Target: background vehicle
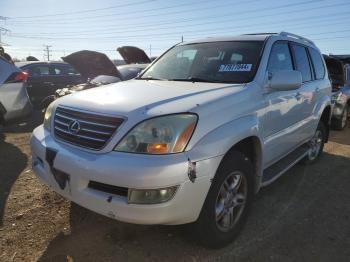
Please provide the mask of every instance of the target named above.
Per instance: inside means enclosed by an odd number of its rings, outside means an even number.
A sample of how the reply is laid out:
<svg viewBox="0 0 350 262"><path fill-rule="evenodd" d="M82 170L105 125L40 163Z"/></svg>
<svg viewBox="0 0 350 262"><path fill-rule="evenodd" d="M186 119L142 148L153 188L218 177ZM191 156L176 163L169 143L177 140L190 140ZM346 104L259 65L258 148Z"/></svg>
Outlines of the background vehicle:
<svg viewBox="0 0 350 262"><path fill-rule="evenodd" d="M62 62L52 62L34 61L28 62L19 62L15 64L23 70L23 71L28 73L27 88L28 94L34 106L39 106L43 99L50 95L53 95L57 89L60 89L70 85L75 85L83 82L82 76L70 65L66 63Z"/></svg>
<svg viewBox="0 0 350 262"><path fill-rule="evenodd" d="M82 76L84 80L84 83L69 87L59 89L52 95L48 96L42 101L41 108L46 108L51 102L60 97L80 91L121 81L126 81L134 78L139 74L151 63L151 59L147 56L143 50L136 47L129 46L125 46L117 49L117 50L123 58L126 64L122 65L116 67L110 59L104 54L99 52L86 50L79 51L62 58L66 62L73 66Z"/></svg>
<svg viewBox="0 0 350 262"><path fill-rule="evenodd" d="M140 224L163 224L168 225L192 223L200 241L206 246L217 247L230 243L242 228L249 212L254 193L273 182L298 162L316 163L328 139L331 110L331 86L324 61L318 49L312 41L283 31L279 34L263 34L204 39L181 43L171 48L135 79L80 92L58 99L47 108L43 125L34 130L31 142L33 158L33 169L39 178L61 195L91 210L122 221Z"/></svg>
<svg viewBox="0 0 350 262"><path fill-rule="evenodd" d="M332 103L333 107L332 112L332 127L335 129L340 130L344 129L350 116L350 83L348 71L349 71L349 65L344 65L343 62L336 57L332 56L323 55L326 62L327 67L332 84Z"/></svg>
<svg viewBox="0 0 350 262"><path fill-rule="evenodd" d="M8 121L23 117L31 113L32 107L26 89L27 74L14 65L10 63L6 60L0 56L0 124L3 124Z"/></svg>

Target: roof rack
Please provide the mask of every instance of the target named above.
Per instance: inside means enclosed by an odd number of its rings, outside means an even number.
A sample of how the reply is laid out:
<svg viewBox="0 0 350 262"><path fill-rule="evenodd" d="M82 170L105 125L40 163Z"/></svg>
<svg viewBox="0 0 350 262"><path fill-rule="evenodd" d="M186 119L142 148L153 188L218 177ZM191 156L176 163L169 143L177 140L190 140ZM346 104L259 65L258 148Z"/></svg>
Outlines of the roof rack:
<svg viewBox="0 0 350 262"><path fill-rule="evenodd" d="M282 32L279 33L280 36L289 37L295 38L301 40L305 42L313 45L314 46L315 46L314 42L304 37L294 34L287 32L282 31Z"/></svg>
<svg viewBox="0 0 350 262"><path fill-rule="evenodd" d="M264 32L260 33L254 33L242 34L245 35L267 35L278 34L278 33Z"/></svg>

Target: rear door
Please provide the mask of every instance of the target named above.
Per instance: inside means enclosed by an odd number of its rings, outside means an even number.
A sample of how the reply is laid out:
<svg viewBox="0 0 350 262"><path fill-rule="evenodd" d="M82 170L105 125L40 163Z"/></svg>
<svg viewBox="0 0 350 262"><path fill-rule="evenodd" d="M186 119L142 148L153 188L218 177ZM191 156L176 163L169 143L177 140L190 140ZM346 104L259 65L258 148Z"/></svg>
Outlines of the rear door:
<svg viewBox="0 0 350 262"><path fill-rule="evenodd" d="M48 63L35 63L23 67L22 69L28 73L28 84L27 88L28 94L33 104L38 105L46 97L52 93L53 87L53 83L50 75L50 71Z"/></svg>
<svg viewBox="0 0 350 262"><path fill-rule="evenodd" d="M50 64L50 71L52 86L53 92L58 89L64 88L65 87L69 85L74 85L82 83L82 80L80 74L73 69L74 68L69 65L63 64L52 64L54 63Z"/></svg>
<svg viewBox="0 0 350 262"><path fill-rule="evenodd" d="M298 93L298 102L300 105L300 114L302 117L302 122L300 126L301 129L296 139L305 140L309 139L314 133L313 128L314 124L314 120L313 115L315 111L315 107L317 102L320 98L322 86L322 80L317 80L315 75L315 71L313 66L308 47L293 42L291 44L291 48L293 52L293 56L296 69L301 72L303 82L301 87ZM323 72L322 79L324 76Z"/></svg>
<svg viewBox="0 0 350 262"><path fill-rule="evenodd" d="M301 105L298 96L299 90L277 91L279 90L269 90L264 96L266 103L266 111L262 121L262 124L264 136L264 141L266 152L264 162L265 168L277 161L296 147L297 143L295 140L295 133L298 132L298 123L302 120L301 109ZM289 45L287 41L276 41L272 47L270 54L267 70L269 75L273 76L274 72L285 70L294 70L293 61Z"/></svg>

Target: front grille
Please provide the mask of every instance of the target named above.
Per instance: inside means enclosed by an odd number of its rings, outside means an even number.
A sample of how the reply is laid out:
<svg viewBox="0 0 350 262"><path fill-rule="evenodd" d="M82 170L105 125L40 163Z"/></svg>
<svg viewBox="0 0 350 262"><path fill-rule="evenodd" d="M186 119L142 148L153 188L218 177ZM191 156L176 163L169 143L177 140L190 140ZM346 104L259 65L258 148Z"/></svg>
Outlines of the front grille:
<svg viewBox="0 0 350 262"><path fill-rule="evenodd" d="M63 141L79 146L95 150L99 150L103 148L118 128L122 123L124 119L115 117L103 115L96 113L74 110L76 109L70 109L63 107L58 107L56 110L54 120L54 131L55 137Z"/></svg>
<svg viewBox="0 0 350 262"><path fill-rule="evenodd" d="M120 187L107 184L101 183L94 181L90 181L88 185L89 188L99 191L112 194L126 197L128 194L128 188Z"/></svg>

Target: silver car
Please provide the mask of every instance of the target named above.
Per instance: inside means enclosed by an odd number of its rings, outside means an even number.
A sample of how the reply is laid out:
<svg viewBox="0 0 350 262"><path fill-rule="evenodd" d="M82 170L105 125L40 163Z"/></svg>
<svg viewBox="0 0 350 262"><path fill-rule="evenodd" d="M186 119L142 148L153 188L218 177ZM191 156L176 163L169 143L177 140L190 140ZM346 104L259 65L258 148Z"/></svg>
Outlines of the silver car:
<svg viewBox="0 0 350 262"><path fill-rule="evenodd" d="M350 83L349 76L350 64L343 65L347 62L343 58L339 58L335 56L330 56L324 55L324 57L332 84L332 127L337 130L341 130L345 128L347 121L350 116Z"/></svg>
<svg viewBox="0 0 350 262"><path fill-rule="evenodd" d="M0 125L11 120L23 117L31 113L32 107L26 90L26 86L27 74L14 65L10 63L6 60L0 56Z"/></svg>

